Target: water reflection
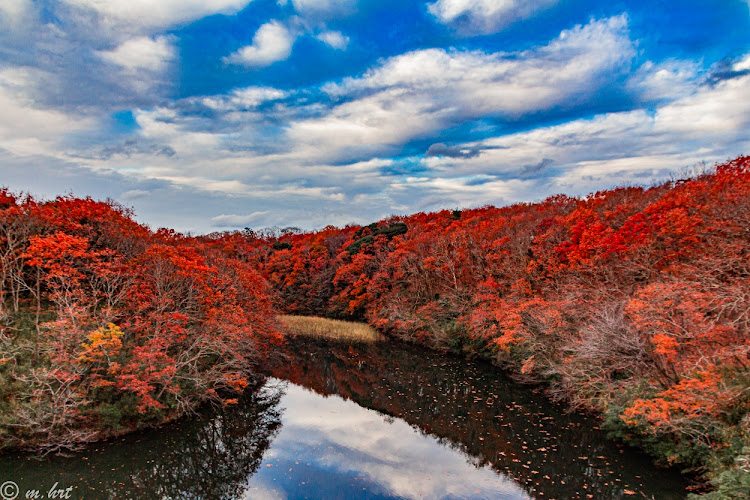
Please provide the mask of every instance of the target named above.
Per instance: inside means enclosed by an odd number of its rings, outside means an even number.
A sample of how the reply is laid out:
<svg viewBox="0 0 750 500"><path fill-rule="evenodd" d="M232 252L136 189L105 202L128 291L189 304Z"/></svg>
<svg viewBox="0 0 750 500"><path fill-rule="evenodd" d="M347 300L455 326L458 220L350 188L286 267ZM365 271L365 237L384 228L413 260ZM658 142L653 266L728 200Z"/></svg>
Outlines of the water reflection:
<svg viewBox="0 0 750 500"><path fill-rule="evenodd" d="M0 483L10 480L18 482L22 496L26 490L74 487L73 498L151 499L378 498L651 498L684 498L684 483L676 473L652 468L648 457L608 442L592 421L564 411L528 389L506 381L492 367L453 359L407 346L388 344L354 346L298 339L285 346L286 358L270 369L266 383L246 393L236 406L207 410L195 418L97 445L70 457L51 456L39 461L20 455L0 456Z"/></svg>
<svg viewBox="0 0 750 500"><path fill-rule="evenodd" d="M565 412L563 407L552 404L543 397L501 377L496 369L482 363L470 363L408 346L381 343L354 347L298 338L287 346L288 360L273 369L272 374L324 395L337 395L405 422L424 435L457 452L477 468L488 466L515 482L530 496L538 498L685 498L685 482L676 472L656 469L647 456L608 441L593 419ZM435 456L431 451L411 466L403 465L402 473L408 476L420 461L433 461ZM396 448L394 454L404 453L403 448ZM391 441L398 447L400 437ZM374 446L384 447L383 439Z"/></svg>
<svg viewBox="0 0 750 500"><path fill-rule="evenodd" d="M43 495L57 482L57 488L74 487L72 498L99 499L230 499L241 498L246 494L248 478L257 470L266 451L281 425L280 403L285 384L271 384L246 392L237 405L204 412L194 418L168 425L159 429L131 435L91 447L70 457L49 456L41 460L21 455L0 455L0 482L11 480L19 485L21 499L27 490L38 490Z"/></svg>
<svg viewBox="0 0 750 500"><path fill-rule="evenodd" d="M476 467L467 461L467 457L422 434L401 419L393 419L336 396L324 398L299 386L289 384L282 404L285 408L283 429L265 458L264 464L249 485L281 498L412 498L449 499L454 498L523 499L530 498L516 483L486 467Z"/></svg>

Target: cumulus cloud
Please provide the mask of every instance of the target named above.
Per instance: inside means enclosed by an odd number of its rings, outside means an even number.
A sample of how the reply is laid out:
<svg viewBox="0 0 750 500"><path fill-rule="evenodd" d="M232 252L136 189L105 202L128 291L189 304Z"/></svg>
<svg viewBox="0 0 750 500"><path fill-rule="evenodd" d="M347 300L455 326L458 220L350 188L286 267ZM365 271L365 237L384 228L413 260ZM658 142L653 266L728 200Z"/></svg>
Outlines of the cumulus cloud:
<svg viewBox="0 0 750 500"><path fill-rule="evenodd" d="M32 95L37 105L80 113L85 110L92 113L103 108L112 107L124 108L153 105L161 99L175 84L171 70L176 62L175 37L155 34L158 29L124 23L114 24L105 21L96 10L65 2L29 2L20 21L13 23L11 29L6 29L0 18L0 65L24 67L37 72L42 77L31 80L27 93ZM110 3L100 2L103 7Z"/></svg>
<svg viewBox="0 0 750 500"><path fill-rule="evenodd" d="M169 37L161 36L156 38L144 37L138 37L128 40L111 51L98 51L98 56L104 60L130 71L145 70L155 72L163 71L175 57L175 50Z"/></svg>
<svg viewBox="0 0 750 500"><path fill-rule="evenodd" d="M466 101L485 96L491 102L473 105L513 111L543 106L550 97L555 100L574 91L585 90L602 83L601 79L612 71L627 69L634 54L633 42L628 37L627 16L619 15L562 31L558 38L546 45L532 50L511 53L433 49L420 50L393 57L359 77L344 79L341 84L328 86L327 90L333 95L390 88L412 89L421 93L459 86L455 94L459 96L469 91Z"/></svg>
<svg viewBox="0 0 750 500"><path fill-rule="evenodd" d="M317 38L334 49L343 50L348 46L349 41L349 37L345 36L341 33L337 31L326 31L317 35Z"/></svg>
<svg viewBox="0 0 750 500"><path fill-rule="evenodd" d="M436 2L428 5L429 12L441 23L448 24L468 33L489 33L497 31L516 21L532 17L538 12L556 4L558 0L539 0L530 2L523 0L437 0Z"/></svg>
<svg viewBox="0 0 750 500"><path fill-rule="evenodd" d="M105 165L129 170L136 161L146 166L128 175L156 179L201 190L271 200L284 198L302 206L314 199L321 208L320 223L336 220L346 222L413 210L417 199L449 199L470 203L485 193L511 200L514 193L532 193L536 182L499 179L492 168L468 173L458 182L458 171L442 178L441 162L470 163L484 158L486 149L500 146L473 143L459 145L433 144L427 156L437 167L428 166L423 179L408 177L420 159L389 160L384 157L398 152L412 137L429 135L438 128L492 115L513 119L527 113L564 105L569 97L593 94L629 62L632 43L628 38L626 18L620 16L567 30L546 46L520 53L490 53L471 51L422 50L387 59L359 77L346 79L324 87L334 104L306 100L310 94L263 87L239 88L225 95L190 98L170 106L135 111L140 137L153 145L167 145L179 154L180 160L141 149L130 158L112 157ZM539 155L515 165L516 172L527 166L525 177L532 177ZM451 186L458 186L459 194L454 196ZM556 158L552 152L542 157ZM236 215L248 212L223 212ZM295 217L289 223L301 223Z"/></svg>
<svg viewBox="0 0 750 500"><path fill-rule="evenodd" d="M166 27L195 20L213 14L231 14L237 12L249 4L251 0L160 0L155 2L151 0L61 0L66 3L77 7L94 11L106 21L112 24L127 24L134 28L145 28L150 29Z"/></svg>
<svg viewBox="0 0 750 500"><path fill-rule="evenodd" d="M228 64L236 64L251 67L265 67L275 62L287 59L291 53L295 38L288 28L276 21L272 21L261 26L254 36L252 44L241 48L229 56L224 58L224 62Z"/></svg>

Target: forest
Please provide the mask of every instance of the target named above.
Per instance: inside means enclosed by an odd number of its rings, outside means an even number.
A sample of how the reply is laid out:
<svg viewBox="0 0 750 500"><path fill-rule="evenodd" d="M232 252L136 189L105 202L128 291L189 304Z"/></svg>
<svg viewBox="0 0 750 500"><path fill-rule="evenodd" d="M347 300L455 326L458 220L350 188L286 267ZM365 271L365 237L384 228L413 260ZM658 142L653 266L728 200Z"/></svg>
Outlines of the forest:
<svg viewBox="0 0 750 500"><path fill-rule="evenodd" d="M642 187L621 187L578 198L558 194L541 202L394 216L366 226L329 227L316 231L241 231L192 237L137 224L129 210L114 203L66 197L44 202L3 190L0 198L0 443L7 448L56 449L171 420L210 400L231 406L281 338L276 314L309 315L366 322L387 336L467 357L491 361L522 383L544 385L551 397L602 417L602 425L615 437L643 447L664 464L677 464L713 483L717 497L750 488L750 157L740 157L688 178Z"/></svg>
<svg viewBox="0 0 750 500"><path fill-rule="evenodd" d="M579 198L557 195L541 202L393 217L363 227L325 228L317 232L256 235L252 232L210 235L202 240L256 266L277 293L277 307L285 313L363 320L389 336L462 355L490 360L524 382L547 384L551 396L602 416L605 426L613 435L644 447L664 463L678 464L737 491L750 491L750 157L739 157L702 174L649 187L620 187Z"/></svg>
<svg viewBox="0 0 750 500"><path fill-rule="evenodd" d="M113 203L67 197L41 203L28 196L18 197L5 190L0 193L0 369L0 447L52 451L172 420L189 412L209 399L231 405L249 382L271 345L280 341L267 284L251 264L228 256L212 247L167 230L154 232L134 222L131 212Z"/></svg>

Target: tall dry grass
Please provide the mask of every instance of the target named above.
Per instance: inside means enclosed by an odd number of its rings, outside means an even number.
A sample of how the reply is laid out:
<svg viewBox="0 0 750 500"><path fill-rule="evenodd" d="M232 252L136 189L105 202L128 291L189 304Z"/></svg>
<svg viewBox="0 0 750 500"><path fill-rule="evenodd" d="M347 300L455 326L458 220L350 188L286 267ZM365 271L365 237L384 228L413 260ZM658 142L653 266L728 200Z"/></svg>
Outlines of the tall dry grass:
<svg viewBox="0 0 750 500"><path fill-rule="evenodd" d="M303 335L340 340L345 340L367 342L374 342L383 340L384 336L368 325L363 323L335 320L320 317L304 316L280 315L278 318L284 333L292 335Z"/></svg>

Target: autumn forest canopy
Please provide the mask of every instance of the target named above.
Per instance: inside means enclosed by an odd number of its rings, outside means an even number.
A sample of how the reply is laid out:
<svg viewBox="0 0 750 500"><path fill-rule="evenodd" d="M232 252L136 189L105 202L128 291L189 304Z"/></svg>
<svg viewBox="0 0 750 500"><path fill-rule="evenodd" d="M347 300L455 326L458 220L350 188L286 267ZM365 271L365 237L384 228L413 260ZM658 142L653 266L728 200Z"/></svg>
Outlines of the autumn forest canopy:
<svg viewBox="0 0 750 500"><path fill-rule="evenodd" d="M660 461L695 470L721 491L749 487L750 415L750 157L739 157L700 175L647 187L620 187L577 198L559 195L540 202L396 216L365 226L329 227L313 232L231 232L192 237L165 230L153 231L135 222L131 211L115 203L65 196L48 202L2 190L0 201L0 448L57 449L172 420L209 401L231 406L282 337L277 314L310 315L367 322L387 336L472 358L489 360L523 382L544 383L552 396L602 416L605 429L648 450Z"/></svg>

